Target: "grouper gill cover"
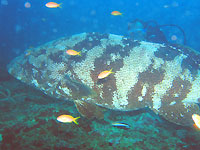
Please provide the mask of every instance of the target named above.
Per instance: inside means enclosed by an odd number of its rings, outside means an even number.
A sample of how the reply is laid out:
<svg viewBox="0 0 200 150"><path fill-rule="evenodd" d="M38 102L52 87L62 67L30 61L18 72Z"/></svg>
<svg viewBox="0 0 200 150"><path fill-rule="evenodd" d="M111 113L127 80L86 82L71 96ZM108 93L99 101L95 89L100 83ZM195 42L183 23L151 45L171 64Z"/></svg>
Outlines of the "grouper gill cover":
<svg viewBox="0 0 200 150"><path fill-rule="evenodd" d="M9 73L21 81L34 86L49 95L61 99L71 100L75 102L77 108L82 115L86 117L91 117L95 114L98 119L98 110L107 108L122 111L135 110L142 108L148 107L156 113L162 116L169 121L181 125L187 126L193 124L192 118L192 114L200 114L198 104L200 101L200 72L199 68L200 60L200 55L192 49L181 46L175 46L164 44L160 44L141 41L134 41L122 36L110 34L88 33L82 33L68 37L64 37L47 43L31 50L30 55L23 54L13 60L8 66ZM111 69L114 73L104 79L98 80L97 76L102 71ZM72 49L77 51L81 51L81 56L69 56L66 52L67 49Z"/></svg>

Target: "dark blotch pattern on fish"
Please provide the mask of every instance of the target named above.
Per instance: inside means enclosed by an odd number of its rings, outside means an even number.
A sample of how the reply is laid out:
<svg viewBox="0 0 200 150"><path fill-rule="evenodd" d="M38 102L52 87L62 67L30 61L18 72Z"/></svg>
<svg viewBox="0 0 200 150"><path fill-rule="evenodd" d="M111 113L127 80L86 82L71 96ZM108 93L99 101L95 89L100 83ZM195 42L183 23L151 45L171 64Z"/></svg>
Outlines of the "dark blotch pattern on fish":
<svg viewBox="0 0 200 150"><path fill-rule="evenodd" d="M152 94L154 91L154 85L158 84L163 81L164 75L164 71L160 70L156 70L152 68L152 65L150 65L147 71L143 72L139 74L138 81L134 87L132 89L128 96L129 101L129 105L126 107L129 109L134 108L132 107L139 108L143 108L145 106L152 107ZM144 96L142 96L142 90L144 85L146 85L146 92ZM137 98L140 97L142 97L142 99L141 101Z"/></svg>
<svg viewBox="0 0 200 150"><path fill-rule="evenodd" d="M176 56L181 54L182 52L177 51L176 48L173 48L167 45L165 47L161 47L160 46L159 51L155 52L155 56L161 58L166 61L170 61L173 60Z"/></svg>

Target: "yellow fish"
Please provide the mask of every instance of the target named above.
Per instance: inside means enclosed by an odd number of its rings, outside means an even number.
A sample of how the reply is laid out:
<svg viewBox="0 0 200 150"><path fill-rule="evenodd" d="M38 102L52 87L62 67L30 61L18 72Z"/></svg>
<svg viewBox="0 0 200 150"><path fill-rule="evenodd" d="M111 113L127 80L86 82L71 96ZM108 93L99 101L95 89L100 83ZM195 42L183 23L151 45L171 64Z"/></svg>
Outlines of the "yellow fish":
<svg viewBox="0 0 200 150"><path fill-rule="evenodd" d="M193 125L196 126L199 130L200 128L200 116L198 114L194 114L193 113L192 118L195 124Z"/></svg>
<svg viewBox="0 0 200 150"><path fill-rule="evenodd" d="M61 9L61 6L59 5L62 5L54 2L48 2L45 6L49 8L55 8L60 7Z"/></svg>
<svg viewBox="0 0 200 150"><path fill-rule="evenodd" d="M64 123L72 123L73 122L78 125L77 119L81 118L79 117L77 117L75 118L70 115L62 115L57 117L57 121Z"/></svg>
<svg viewBox="0 0 200 150"><path fill-rule="evenodd" d="M122 13L118 11L112 11L111 14L112 15L116 16L121 15L122 15Z"/></svg>
<svg viewBox="0 0 200 150"><path fill-rule="evenodd" d="M98 79L102 79L106 77L112 73L115 73L111 71L113 70L111 68L110 70L106 70L102 72L98 75Z"/></svg>
<svg viewBox="0 0 200 150"><path fill-rule="evenodd" d="M65 52L69 55L73 55L73 56L77 55L81 56L81 53L80 55L81 52L78 52L74 50L72 50L70 49Z"/></svg>

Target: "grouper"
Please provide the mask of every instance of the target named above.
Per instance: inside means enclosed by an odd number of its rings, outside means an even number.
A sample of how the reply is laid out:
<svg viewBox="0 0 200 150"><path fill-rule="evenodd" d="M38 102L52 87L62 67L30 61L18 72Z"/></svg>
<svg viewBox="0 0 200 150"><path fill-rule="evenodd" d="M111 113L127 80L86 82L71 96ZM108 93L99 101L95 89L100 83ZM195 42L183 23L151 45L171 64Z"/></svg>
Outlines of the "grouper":
<svg viewBox="0 0 200 150"><path fill-rule="evenodd" d="M200 54L196 51L188 47L181 45L160 44L143 41L137 41L120 35L108 34L94 33L82 33L58 39L29 50L29 55L23 54L17 57L8 64L8 72L16 78L27 84L32 85L38 89L49 95L59 99L74 101L76 107L82 116L90 118L103 118L103 109L108 109L122 111L128 111L135 110L147 107L170 122L180 125L187 126L193 125L192 114L200 114L198 103L200 102ZM99 80L98 76L102 71L112 69L113 73L107 77ZM69 49L81 52L81 56L70 56L65 52Z"/></svg>

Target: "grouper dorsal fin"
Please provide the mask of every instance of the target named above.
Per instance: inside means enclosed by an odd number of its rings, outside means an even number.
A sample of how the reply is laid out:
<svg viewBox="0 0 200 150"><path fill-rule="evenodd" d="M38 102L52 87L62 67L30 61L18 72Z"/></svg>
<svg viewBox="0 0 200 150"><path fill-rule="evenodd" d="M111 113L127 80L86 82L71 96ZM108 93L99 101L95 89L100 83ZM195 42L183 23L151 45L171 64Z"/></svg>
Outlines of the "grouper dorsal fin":
<svg viewBox="0 0 200 150"><path fill-rule="evenodd" d="M88 103L84 101L80 100L74 100L75 105L77 109L82 116L87 118L90 119L96 118L99 119L103 119L104 117L105 108L103 108L92 103Z"/></svg>
<svg viewBox="0 0 200 150"><path fill-rule="evenodd" d="M192 119L192 115L195 114L200 114L200 110L198 105L194 103L186 103L178 102L180 103L176 103L169 105L163 105L159 110L159 111L152 109L153 111L162 116L167 120L173 123L184 126L192 126L194 123Z"/></svg>

